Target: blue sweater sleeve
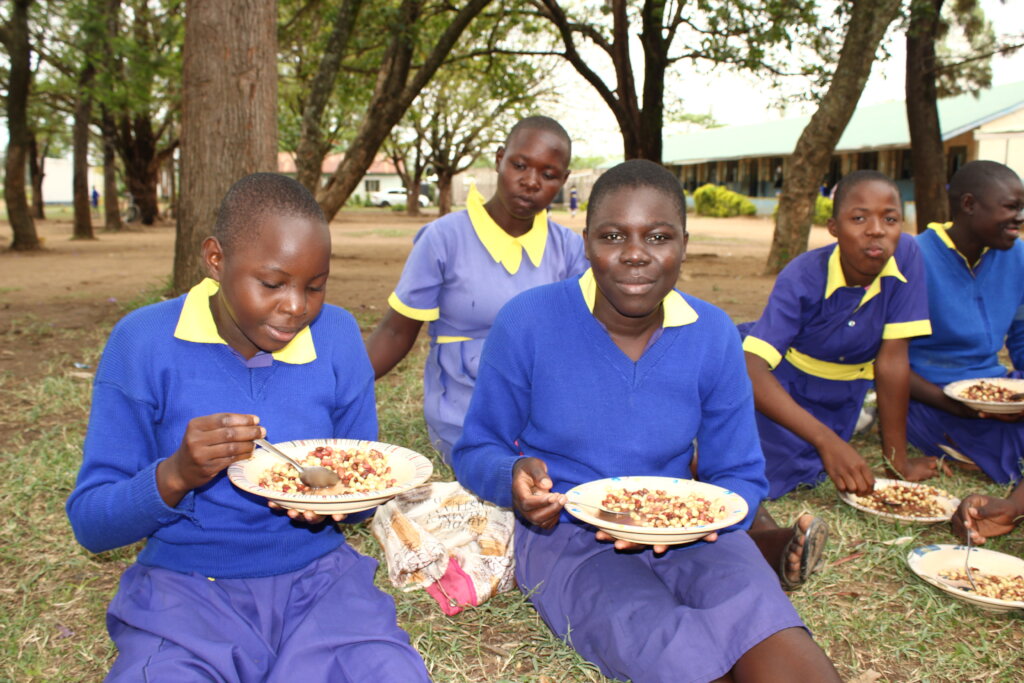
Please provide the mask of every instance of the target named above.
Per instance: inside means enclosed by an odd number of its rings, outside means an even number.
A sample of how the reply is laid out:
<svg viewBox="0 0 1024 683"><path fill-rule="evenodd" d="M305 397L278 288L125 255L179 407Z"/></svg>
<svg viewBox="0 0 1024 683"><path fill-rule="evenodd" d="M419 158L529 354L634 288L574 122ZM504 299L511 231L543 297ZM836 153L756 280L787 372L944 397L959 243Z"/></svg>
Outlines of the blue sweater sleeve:
<svg viewBox="0 0 1024 683"><path fill-rule="evenodd" d="M749 505L749 515L736 528L750 528L757 507L768 491L764 470L764 459L757 432L751 384L746 372L739 335L722 312L726 324L716 334L721 343L716 346L716 355L709 354L706 365L701 370L702 416L697 438L698 452L698 476L700 480L730 489L743 497Z"/></svg>
<svg viewBox="0 0 1024 683"><path fill-rule="evenodd" d="M166 505L160 495L156 483L156 466L168 453L158 454L153 427L158 418L156 404L143 395L144 382L130 382L130 374L145 363L130 353L131 345L116 328L103 354L97 373L82 465L75 488L65 507L77 540L91 552L99 552L136 542L151 535L160 527L190 517L194 503L194 492L189 492L174 509Z"/></svg>
<svg viewBox="0 0 1024 683"><path fill-rule="evenodd" d="M531 394L529 378L529 340L520 335L514 339L508 322L510 306L506 306L497 317L484 345L477 379L461 437L452 451L452 465L459 482L481 497L503 507L512 507L512 471L518 456L515 444L528 420Z"/></svg>
<svg viewBox="0 0 1024 683"><path fill-rule="evenodd" d="M358 324L346 310L340 332L335 333L341 338L350 340L350 344L343 346L347 360L335 362L334 368L341 368L345 374L337 383L338 389L332 416L336 438L343 438L373 440L378 440L378 424L374 388L374 373L364 346Z"/></svg>

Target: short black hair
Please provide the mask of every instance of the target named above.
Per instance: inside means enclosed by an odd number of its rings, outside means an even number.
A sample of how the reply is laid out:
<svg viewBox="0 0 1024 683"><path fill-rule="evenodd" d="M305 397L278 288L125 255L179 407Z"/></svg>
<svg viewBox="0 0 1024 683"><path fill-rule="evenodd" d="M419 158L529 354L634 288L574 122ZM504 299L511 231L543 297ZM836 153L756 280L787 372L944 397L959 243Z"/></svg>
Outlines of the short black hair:
<svg viewBox="0 0 1024 683"><path fill-rule="evenodd" d="M598 207L608 193L624 188L637 189L643 187L648 187L662 192L671 199L681 218L685 235L686 229L686 203L685 194L680 180L661 165L648 160L636 159L618 164L599 176L590 193L589 202L586 217L587 227L589 228L592 215L596 215Z"/></svg>
<svg viewBox="0 0 1024 683"><path fill-rule="evenodd" d="M957 170L950 181L948 191L951 215L956 216L959 212L962 199L964 195L971 194L976 197L982 195L990 186L1002 183L1021 182L1019 177L1011 168L998 162L985 160L975 160L967 163Z"/></svg>
<svg viewBox="0 0 1024 683"><path fill-rule="evenodd" d="M858 185L867 182L875 181L887 184L896 192L897 197L901 197L898 186L892 178L877 170L865 169L854 171L842 177L836 187L833 199L832 218L837 218L840 208L848 193Z"/></svg>
<svg viewBox="0 0 1024 683"><path fill-rule="evenodd" d="M504 142L504 146L507 147L509 142L516 133L522 130L541 130L549 132L561 138L565 141L569 155L567 162L571 160L572 150L572 144L570 136L561 124L556 120L550 117L541 115L533 115L521 119L512 126L507 135Z"/></svg>
<svg viewBox="0 0 1024 683"><path fill-rule="evenodd" d="M224 196L218 211L213 233L224 251L228 251L241 240L250 241L257 238L263 219L268 216L283 216L303 218L326 226L327 222L321 208L313 196L301 183L290 177L274 173L261 172L248 175L235 182Z"/></svg>

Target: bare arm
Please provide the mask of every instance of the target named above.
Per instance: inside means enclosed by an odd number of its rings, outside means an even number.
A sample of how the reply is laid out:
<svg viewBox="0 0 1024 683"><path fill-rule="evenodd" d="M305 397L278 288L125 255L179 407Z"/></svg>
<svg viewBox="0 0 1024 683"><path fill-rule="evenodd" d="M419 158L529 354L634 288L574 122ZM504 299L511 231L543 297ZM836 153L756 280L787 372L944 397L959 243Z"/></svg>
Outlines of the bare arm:
<svg viewBox="0 0 1024 683"><path fill-rule="evenodd" d="M881 344L875 364L875 382L877 391L882 449L889 466L909 481L920 481L935 476L937 461L933 458L918 458L908 459L906 445L906 423L910 389L910 372L908 356L908 341L904 339L884 339Z"/></svg>
<svg viewBox="0 0 1024 683"><path fill-rule="evenodd" d="M415 342L423 323L422 321L411 319L390 308L367 340L367 351L377 380L386 374L406 356Z"/></svg>
<svg viewBox="0 0 1024 683"><path fill-rule="evenodd" d="M826 471L839 490L865 494L873 491L874 477L867 464L854 448L844 441L833 431L795 401L773 375L766 360L749 352L745 352L748 373L752 381L756 409L765 416L785 427L811 444L818 451Z"/></svg>
<svg viewBox="0 0 1024 683"><path fill-rule="evenodd" d="M965 405L946 396L941 387L932 383L911 370L910 375L910 397L919 402L959 417L978 418L978 413Z"/></svg>

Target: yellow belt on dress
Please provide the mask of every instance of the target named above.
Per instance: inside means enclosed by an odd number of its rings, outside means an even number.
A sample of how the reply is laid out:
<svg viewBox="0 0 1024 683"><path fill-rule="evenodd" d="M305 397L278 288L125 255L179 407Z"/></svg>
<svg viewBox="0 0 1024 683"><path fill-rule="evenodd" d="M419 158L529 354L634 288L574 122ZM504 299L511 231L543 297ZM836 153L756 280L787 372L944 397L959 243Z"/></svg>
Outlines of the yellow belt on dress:
<svg viewBox="0 0 1024 683"><path fill-rule="evenodd" d="M786 351L785 357L788 362L799 370L810 375L830 380L847 381L862 379L874 380L874 359L858 364L844 364L820 360L791 348Z"/></svg>
<svg viewBox="0 0 1024 683"><path fill-rule="evenodd" d="M469 337L459 336L445 336L441 335L436 338L435 341L438 344L456 343L457 342L471 341L473 339Z"/></svg>

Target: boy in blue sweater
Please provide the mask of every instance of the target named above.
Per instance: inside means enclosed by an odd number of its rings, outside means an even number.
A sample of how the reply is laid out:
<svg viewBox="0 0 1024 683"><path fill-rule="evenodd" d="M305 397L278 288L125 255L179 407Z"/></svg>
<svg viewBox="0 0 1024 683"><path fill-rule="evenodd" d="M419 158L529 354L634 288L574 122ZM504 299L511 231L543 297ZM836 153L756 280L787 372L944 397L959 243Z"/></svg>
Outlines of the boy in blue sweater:
<svg viewBox="0 0 1024 683"><path fill-rule="evenodd" d="M376 562L350 549L337 526L316 515L268 510L265 500L235 488L225 476L227 466L252 454L253 439L271 434L275 441L317 437L377 438L372 372L355 319L343 309L324 304L331 254L330 232L317 202L300 184L281 175L260 173L238 180L222 201L213 235L203 242L202 257L209 276L184 296L137 310L120 321L111 334L97 371L82 468L66 509L77 538L88 550L99 552L147 539L136 563L127 569L108 611L107 627L120 653L107 680L428 681L423 662L397 623L393 600L372 585Z"/></svg>
<svg viewBox="0 0 1024 683"><path fill-rule="evenodd" d="M636 681L839 681L834 668L806 630L746 530L767 488L755 422L751 386L745 372L739 336L724 311L674 289L686 251L685 202L678 179L649 161L629 161L608 171L594 184L584 237L590 268L581 277L529 290L503 306L489 334L462 436L453 452L453 466L460 482L488 501L515 508L518 519L515 542L517 580L547 624L608 676ZM563 512L567 489L590 480L623 475L689 476L695 440L701 449L696 472L700 479L729 489L746 498L752 513L740 524L685 546L643 548L598 532Z"/></svg>

